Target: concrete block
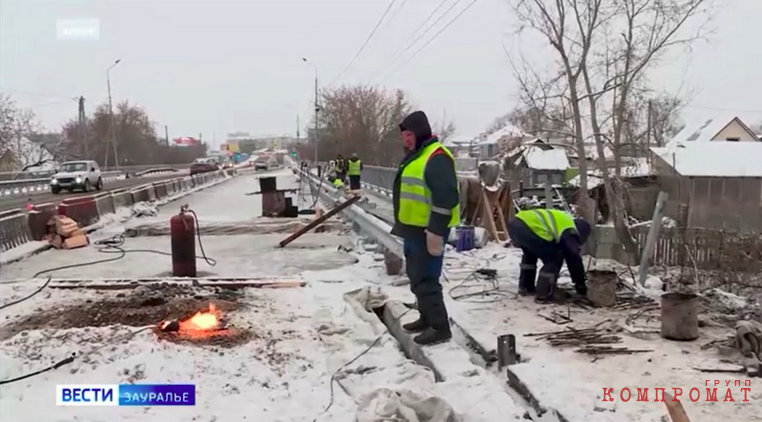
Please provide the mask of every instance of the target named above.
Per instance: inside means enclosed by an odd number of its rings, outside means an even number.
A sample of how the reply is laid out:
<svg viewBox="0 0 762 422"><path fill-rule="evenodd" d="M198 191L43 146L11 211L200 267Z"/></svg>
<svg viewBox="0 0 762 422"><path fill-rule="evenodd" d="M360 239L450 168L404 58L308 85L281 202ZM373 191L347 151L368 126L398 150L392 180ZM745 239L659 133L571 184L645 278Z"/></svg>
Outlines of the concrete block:
<svg viewBox="0 0 762 422"><path fill-rule="evenodd" d="M149 192L149 188L146 186L141 186L131 191L131 193L133 198L132 203L146 202L150 200Z"/></svg>
<svg viewBox="0 0 762 422"><path fill-rule="evenodd" d="M115 210L125 207L131 207L134 203L134 201L132 193L128 191L116 191L112 193L114 205Z"/></svg>
<svg viewBox="0 0 762 422"><path fill-rule="evenodd" d="M41 241L47 233L47 223L50 219L52 217L57 214L57 209L56 204L48 203L44 204L35 205L34 209L28 213L27 218L31 239L37 241Z"/></svg>
<svg viewBox="0 0 762 422"><path fill-rule="evenodd" d="M167 197L168 195L166 184L165 182L155 182L157 183L153 183L153 186L155 194L155 199L159 200Z"/></svg>
<svg viewBox="0 0 762 422"><path fill-rule="evenodd" d="M113 214L116 210L114 202L113 197L110 193L103 193L105 194L100 194L95 197L97 209L100 216L108 214Z"/></svg>
<svg viewBox="0 0 762 422"><path fill-rule="evenodd" d="M99 221L99 214L97 204L94 196L85 196L69 199L65 199L59 206L59 214L66 216L77 222L80 226L85 227L89 226Z"/></svg>

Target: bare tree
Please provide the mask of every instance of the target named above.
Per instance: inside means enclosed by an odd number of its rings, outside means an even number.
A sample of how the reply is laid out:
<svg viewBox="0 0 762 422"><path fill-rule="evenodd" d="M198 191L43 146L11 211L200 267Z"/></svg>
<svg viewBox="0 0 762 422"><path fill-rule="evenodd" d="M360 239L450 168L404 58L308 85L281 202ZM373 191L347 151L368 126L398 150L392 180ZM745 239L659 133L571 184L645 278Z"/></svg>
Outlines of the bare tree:
<svg viewBox="0 0 762 422"><path fill-rule="evenodd" d="M452 120L448 120L450 121L440 123L438 124L434 124L433 133L438 137L439 141L443 143L453 135L457 130L456 126Z"/></svg>
<svg viewBox="0 0 762 422"><path fill-rule="evenodd" d="M580 157L585 157L583 118L581 106L582 94L579 88L579 79L587 66L596 33L611 14L603 6L605 0L515 0L514 7L522 30L531 29L539 33L545 38L556 53L560 63L558 74L549 80L542 78L534 72L529 73L530 77L519 80L524 95L531 99L532 108L545 110L548 102L554 98L559 100L562 108L569 107L572 126L569 135L573 138ZM589 221L593 220L588 193L587 162L582 158L579 162L580 178L580 188L579 199L583 214ZM551 95L549 91L559 87L563 87Z"/></svg>
<svg viewBox="0 0 762 422"><path fill-rule="evenodd" d="M362 153L364 162L369 164L388 165L395 163L403 151L399 138L399 124L412 108L404 93L400 90L391 92L376 87L359 85L361 86L345 86L322 92L323 107L319 116L321 136L319 152L322 160L331 159L340 153L346 156L355 153Z"/></svg>
<svg viewBox="0 0 762 422"><path fill-rule="evenodd" d="M31 138L39 131L40 126L35 119L33 111L19 108L10 97L0 93L0 167L7 171L25 171L30 168L37 167L54 160L54 155L41 143L33 142Z"/></svg>
<svg viewBox="0 0 762 422"><path fill-rule="evenodd" d="M175 147L160 144L153 121L142 107L126 102L116 105L114 112L114 120L118 143L117 147L120 163L125 165L148 164L170 164L187 163L206 154L207 146L203 144L185 147ZM64 124L63 131L67 142L63 145L68 159L91 159L103 164L107 155L113 152L110 142L110 113L108 104L104 103L98 106L92 116L86 118L84 134L78 120L73 119ZM113 157L108 158L113 163Z"/></svg>
<svg viewBox="0 0 762 422"><path fill-rule="evenodd" d="M589 136L594 139L597 152L597 166L601 171L606 194L620 241L628 252L637 253L637 247L626 222L622 188L618 177L621 173L621 156L618 152L620 146L637 133L634 129L632 107L639 93L645 92L647 82L646 73L671 47L688 45L702 35L703 26L698 32L681 33L686 23L705 13L708 0L515 0L515 8L524 27L533 29L545 37L557 55L558 73L545 78L534 72L514 72L524 75L519 80L526 104L545 111L550 101L558 109L568 113L580 157L585 157L585 128L589 128ZM585 160L580 160L581 197L587 198L587 172ZM614 152L615 175L609 174L605 151L609 145Z"/></svg>
<svg viewBox="0 0 762 422"><path fill-rule="evenodd" d="M611 19L607 20L607 31L600 31L602 51L596 52L600 60L583 64L582 74L589 110L589 119L598 154L598 163L617 232L618 238L628 252L635 255L639 250L627 224L624 201L624 191L621 185L621 155L618 151L623 142L628 114L628 104L645 78L646 72L670 47L689 44L702 34L689 33L686 37L678 32L690 19L704 14L702 7L711 0L617 0L612 2ZM604 150L607 142L613 144L616 177L612 178L604 163ZM590 13L589 8L584 8L572 1L574 14L581 32L586 28L585 17ZM607 96L613 106L609 114L599 111L599 102L607 104ZM603 126L610 117L611 124L607 135Z"/></svg>

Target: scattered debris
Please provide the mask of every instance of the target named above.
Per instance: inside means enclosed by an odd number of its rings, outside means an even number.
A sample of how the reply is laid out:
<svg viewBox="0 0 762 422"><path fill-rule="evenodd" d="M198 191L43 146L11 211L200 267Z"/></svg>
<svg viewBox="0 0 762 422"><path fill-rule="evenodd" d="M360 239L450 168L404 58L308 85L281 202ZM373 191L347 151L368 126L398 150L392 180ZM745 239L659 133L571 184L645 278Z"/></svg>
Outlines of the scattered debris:
<svg viewBox="0 0 762 422"><path fill-rule="evenodd" d="M625 347L616 348L609 346L587 346L582 348L575 350L576 353L582 353L594 355L620 355L624 354L645 353L651 352L654 350L633 349L629 349Z"/></svg>
<svg viewBox="0 0 762 422"><path fill-rule="evenodd" d="M132 205L132 215L139 218L144 217L154 217L158 215L159 211L157 207L149 203L144 202L140 202Z"/></svg>
<svg viewBox="0 0 762 422"><path fill-rule="evenodd" d="M85 232L79 226L77 222L72 219L62 215L55 215L48 220L45 238L55 249L75 249L89 245L89 240Z"/></svg>

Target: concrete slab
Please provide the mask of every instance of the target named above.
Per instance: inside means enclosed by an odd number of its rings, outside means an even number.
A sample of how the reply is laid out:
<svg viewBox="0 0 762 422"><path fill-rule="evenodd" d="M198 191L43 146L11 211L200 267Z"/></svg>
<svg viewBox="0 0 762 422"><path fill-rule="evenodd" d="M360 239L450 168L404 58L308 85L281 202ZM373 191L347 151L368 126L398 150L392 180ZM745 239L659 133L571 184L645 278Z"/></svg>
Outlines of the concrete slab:
<svg viewBox="0 0 762 422"><path fill-rule="evenodd" d="M411 310L399 301L389 301L385 303L383 315L384 322L410 358L420 364L431 368L438 380L449 385L467 386L469 388L454 388L450 391L460 391L457 397L449 397L444 393L440 393L453 407L458 412L464 414L467 420L482 418L489 420L520 420L527 410L515 401L497 379L487 374L483 368L471 363L469 354L454 341L432 346L422 347L413 342L414 335L403 330L402 325L418 318L417 311ZM445 392L449 389L444 386L438 390ZM472 403L464 408L457 404ZM478 406L483 403L489 403L489 406ZM468 392L467 397L463 395L464 390Z"/></svg>

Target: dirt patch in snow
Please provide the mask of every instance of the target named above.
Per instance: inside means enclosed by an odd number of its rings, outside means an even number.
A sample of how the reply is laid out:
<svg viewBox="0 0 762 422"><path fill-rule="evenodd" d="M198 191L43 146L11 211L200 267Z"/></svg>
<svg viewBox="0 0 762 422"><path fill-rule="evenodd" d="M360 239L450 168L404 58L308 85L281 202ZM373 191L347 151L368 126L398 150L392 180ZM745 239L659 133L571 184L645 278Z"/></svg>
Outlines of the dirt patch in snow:
<svg viewBox="0 0 762 422"><path fill-rule="evenodd" d="M232 348L247 343L257 336L252 331L235 327L229 327L225 329L203 334L202 336L192 336L170 332L163 332L156 328L153 331L160 340L168 341L172 343L201 346L215 346L225 348Z"/></svg>
<svg viewBox="0 0 762 422"><path fill-rule="evenodd" d="M142 286L130 291L121 293L103 300L89 299L63 307L42 309L30 315L23 317L0 328L0 340L5 340L23 331L45 329L64 329L118 325L141 327L157 324L167 319L183 319L191 316L197 312L206 309L211 302L223 313L241 309L245 305L239 301L243 294L235 291L218 289L190 289L163 283L150 286ZM237 342L248 338L239 334L231 337ZM232 340L219 339L223 344Z"/></svg>

